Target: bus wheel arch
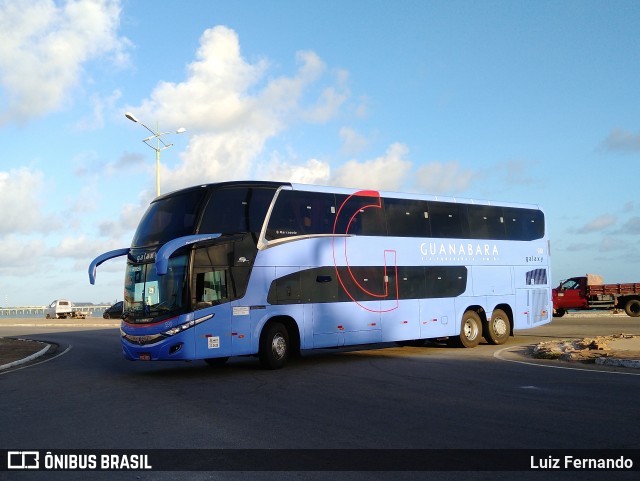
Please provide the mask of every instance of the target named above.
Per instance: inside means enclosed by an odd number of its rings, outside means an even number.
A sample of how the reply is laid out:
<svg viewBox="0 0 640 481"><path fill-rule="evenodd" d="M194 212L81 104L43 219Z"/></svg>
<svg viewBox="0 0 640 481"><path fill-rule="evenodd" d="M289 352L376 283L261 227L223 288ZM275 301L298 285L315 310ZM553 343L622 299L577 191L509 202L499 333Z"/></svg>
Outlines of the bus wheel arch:
<svg viewBox="0 0 640 481"><path fill-rule="evenodd" d="M298 356L300 351L300 336L298 327L296 323L292 318L284 316L279 316L271 319L264 324L260 335L258 356L263 367L270 369L277 369L281 368L285 365L289 358Z"/></svg>
<svg viewBox="0 0 640 481"><path fill-rule="evenodd" d="M498 345L504 344L513 333L512 312L508 305L498 305L493 310L490 318L483 321L483 336L489 344Z"/></svg>

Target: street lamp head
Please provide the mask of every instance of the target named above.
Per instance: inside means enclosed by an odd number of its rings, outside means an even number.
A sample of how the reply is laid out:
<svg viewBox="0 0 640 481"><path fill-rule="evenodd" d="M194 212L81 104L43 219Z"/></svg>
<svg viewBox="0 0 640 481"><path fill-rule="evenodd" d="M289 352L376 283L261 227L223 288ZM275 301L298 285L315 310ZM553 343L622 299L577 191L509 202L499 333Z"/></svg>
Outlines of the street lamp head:
<svg viewBox="0 0 640 481"><path fill-rule="evenodd" d="M186 132L186 129L183 127L182 127L176 130L177 135L178 134L180 134Z"/></svg>
<svg viewBox="0 0 640 481"><path fill-rule="evenodd" d="M130 112L126 112L125 115L125 117L132 121L137 123L139 122L137 118Z"/></svg>

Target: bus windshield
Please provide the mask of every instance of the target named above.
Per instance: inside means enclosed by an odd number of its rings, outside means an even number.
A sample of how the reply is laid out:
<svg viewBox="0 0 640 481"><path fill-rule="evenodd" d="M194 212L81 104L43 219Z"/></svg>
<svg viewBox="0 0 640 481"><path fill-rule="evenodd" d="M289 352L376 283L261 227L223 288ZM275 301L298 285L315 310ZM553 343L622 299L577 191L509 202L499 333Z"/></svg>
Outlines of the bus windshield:
<svg viewBox="0 0 640 481"><path fill-rule="evenodd" d="M124 310L125 315L130 322L139 319L159 318L157 317L175 315L184 311L184 298L183 294L185 286L188 256L184 254L170 259L166 276L157 276L155 262L139 264L128 262L125 277Z"/></svg>
<svg viewBox="0 0 640 481"><path fill-rule="evenodd" d="M132 246L140 247L156 245L161 245L173 239L193 233L197 222L197 216L202 200L207 192L204 188L199 188L161 198L152 202L142 218L132 241Z"/></svg>

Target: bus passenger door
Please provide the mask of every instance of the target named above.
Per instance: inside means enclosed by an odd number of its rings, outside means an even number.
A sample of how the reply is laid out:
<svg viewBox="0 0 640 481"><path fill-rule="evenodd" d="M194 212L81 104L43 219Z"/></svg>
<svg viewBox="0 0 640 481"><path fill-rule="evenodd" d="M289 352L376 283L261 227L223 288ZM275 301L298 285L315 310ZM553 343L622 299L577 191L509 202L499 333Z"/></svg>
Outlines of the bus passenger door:
<svg viewBox="0 0 640 481"><path fill-rule="evenodd" d="M202 320L196 324L195 329L196 356L201 359L231 356L232 352L230 286L228 269L210 265L198 258L207 250L199 249L196 256L197 262L194 268L192 283L192 305L194 309L193 315L195 321Z"/></svg>
<svg viewBox="0 0 640 481"><path fill-rule="evenodd" d="M231 307L229 303L223 304L194 311L194 320L211 317L195 326L195 338L196 358L201 359L220 357L227 357L231 355L231 338L229 334L231 327Z"/></svg>

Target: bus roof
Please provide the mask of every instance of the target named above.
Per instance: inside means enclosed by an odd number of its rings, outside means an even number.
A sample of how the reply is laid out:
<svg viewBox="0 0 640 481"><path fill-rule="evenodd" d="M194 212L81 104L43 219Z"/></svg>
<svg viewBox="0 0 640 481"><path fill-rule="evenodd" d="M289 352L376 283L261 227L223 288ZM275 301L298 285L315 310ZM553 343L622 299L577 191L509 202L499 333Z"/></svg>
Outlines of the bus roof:
<svg viewBox="0 0 640 481"><path fill-rule="evenodd" d="M241 180L237 181L228 181L216 183L203 184L181 189L162 195L153 201L177 194L202 188L210 189L215 188L242 187L261 187L270 188L289 187L294 190L298 191L332 193L338 194L349 195L361 191L373 191L378 192L381 197L394 198L399 198L456 203L483 205L493 205L507 207L514 207L542 209L538 204L532 204L513 202L477 199L410 192L404 192L384 191L376 189L354 188L320 185L286 182L270 181Z"/></svg>

